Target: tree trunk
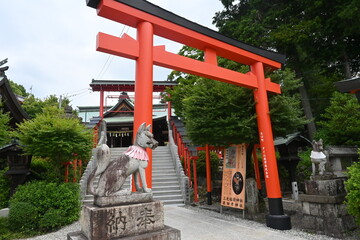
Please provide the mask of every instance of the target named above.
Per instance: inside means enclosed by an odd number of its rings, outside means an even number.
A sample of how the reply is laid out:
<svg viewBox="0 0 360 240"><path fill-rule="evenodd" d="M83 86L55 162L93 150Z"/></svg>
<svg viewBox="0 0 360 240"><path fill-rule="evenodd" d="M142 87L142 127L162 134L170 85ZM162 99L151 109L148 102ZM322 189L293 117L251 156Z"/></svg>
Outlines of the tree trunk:
<svg viewBox="0 0 360 240"><path fill-rule="evenodd" d="M308 134L311 141L313 140L314 134L316 132L316 128L314 120L310 103L307 92L306 88L303 86L302 85L299 89L299 90L301 97L302 106L304 110L305 115L309 122L307 125Z"/></svg>
<svg viewBox="0 0 360 240"><path fill-rule="evenodd" d="M346 79L351 79L352 77L351 70L350 66L349 59L345 51L344 51L343 55L344 61L344 70Z"/></svg>

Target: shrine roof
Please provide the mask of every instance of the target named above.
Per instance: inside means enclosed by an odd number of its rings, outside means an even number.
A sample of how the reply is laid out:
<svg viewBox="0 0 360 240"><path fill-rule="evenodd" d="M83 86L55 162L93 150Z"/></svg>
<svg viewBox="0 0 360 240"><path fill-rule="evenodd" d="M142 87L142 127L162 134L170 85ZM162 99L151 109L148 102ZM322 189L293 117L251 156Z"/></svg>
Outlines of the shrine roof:
<svg viewBox="0 0 360 240"><path fill-rule="evenodd" d="M90 85L93 91L115 91L134 92L135 90L135 81L117 80L97 80L93 79ZM153 92L162 92L168 87L172 87L177 85L177 83L175 82L163 81L153 81Z"/></svg>
<svg viewBox="0 0 360 240"><path fill-rule="evenodd" d="M295 132L297 133L290 134L285 137L279 137L274 140L274 144L275 146L286 145L286 146L290 144L294 141L301 141L311 146L311 141L306 138L307 137L302 136L300 132Z"/></svg>
<svg viewBox="0 0 360 240"><path fill-rule="evenodd" d="M336 82L334 83L338 90L341 92L346 93L344 92L349 92L353 91L360 90L360 78L352 78L354 79L341 80L343 81Z"/></svg>
<svg viewBox="0 0 360 240"><path fill-rule="evenodd" d="M13 92L6 76L4 77L0 77L0 94L3 99L4 106L5 110L9 112L11 117L10 124L15 127L16 123L20 123L25 119L29 119L29 118L28 114L24 111L19 102L18 99Z"/></svg>
<svg viewBox="0 0 360 240"><path fill-rule="evenodd" d="M134 121L134 116L117 116L113 117L108 117L103 119L105 122L111 125L112 124L126 123L130 123ZM154 116L154 114L152 118L154 122L155 121L166 119L166 116Z"/></svg>
<svg viewBox="0 0 360 240"><path fill-rule="evenodd" d="M285 55L272 51L267 50L250 45L237 40L226 36L218 32L208 28L175 14L145 0L140 1L128 0L113 0L115 1L124 4L133 8L149 14L177 25L204 35L222 42L244 50L274 61L284 65L285 61ZM96 9L102 0L86 0L88 6Z"/></svg>

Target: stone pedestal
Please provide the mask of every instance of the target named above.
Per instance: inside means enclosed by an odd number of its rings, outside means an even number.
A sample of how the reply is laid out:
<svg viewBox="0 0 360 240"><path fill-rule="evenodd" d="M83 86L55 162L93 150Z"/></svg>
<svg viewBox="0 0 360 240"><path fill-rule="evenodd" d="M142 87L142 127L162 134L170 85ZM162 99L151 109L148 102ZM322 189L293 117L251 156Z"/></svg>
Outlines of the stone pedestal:
<svg viewBox="0 0 360 240"><path fill-rule="evenodd" d="M352 216L347 213L345 204L343 204L346 194L344 186L344 179L329 179L321 180L321 176L317 178L311 178L316 180L305 181L306 193L308 194L300 194L299 199L302 204L302 215L301 228L315 233L327 235L340 238L344 236L347 232L356 228L355 222Z"/></svg>
<svg viewBox="0 0 360 240"><path fill-rule="evenodd" d="M167 239L180 240L180 231L166 226L164 224L164 214L163 203L159 201L152 201L152 202L115 206L101 207L93 205L83 205L80 220L81 232L72 233L68 234L68 240L99 240L122 239L158 239L156 240ZM108 205L104 198L100 200L107 205Z"/></svg>
<svg viewBox="0 0 360 240"><path fill-rule="evenodd" d="M180 235L180 231L178 230L165 225L163 229L161 230L145 234L138 235L125 237L123 238L117 238L114 240L118 239L133 240L179 240L181 239ZM81 231L80 231L68 234L67 240L88 240L85 236Z"/></svg>

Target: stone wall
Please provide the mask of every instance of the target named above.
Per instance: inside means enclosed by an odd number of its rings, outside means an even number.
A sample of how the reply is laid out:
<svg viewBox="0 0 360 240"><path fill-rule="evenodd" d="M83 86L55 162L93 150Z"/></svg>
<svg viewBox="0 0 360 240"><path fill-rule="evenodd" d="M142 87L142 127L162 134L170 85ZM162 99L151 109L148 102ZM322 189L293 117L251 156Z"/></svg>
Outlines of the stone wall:
<svg viewBox="0 0 360 240"><path fill-rule="evenodd" d="M353 217L349 215L346 209L346 205L344 203L346 193L344 186L344 179L328 179L324 180L315 180L305 181L306 191L307 194L301 194L299 198L301 202L301 216L300 228L312 232L340 238L345 236L350 231L356 229L356 224Z"/></svg>

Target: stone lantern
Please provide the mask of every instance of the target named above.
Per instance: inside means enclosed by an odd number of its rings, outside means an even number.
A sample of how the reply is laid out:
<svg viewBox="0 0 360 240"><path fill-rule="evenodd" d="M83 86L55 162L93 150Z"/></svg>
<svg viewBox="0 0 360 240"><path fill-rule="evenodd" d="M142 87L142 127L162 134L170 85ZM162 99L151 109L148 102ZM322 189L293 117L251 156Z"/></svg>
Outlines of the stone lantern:
<svg viewBox="0 0 360 240"><path fill-rule="evenodd" d="M23 151L21 147L17 141L13 141L13 142L0 148L0 158L7 159L9 170L5 174L10 177L11 186L10 195L13 195L18 185L20 185L24 183L27 175L29 175L30 171L31 156L23 155Z"/></svg>

